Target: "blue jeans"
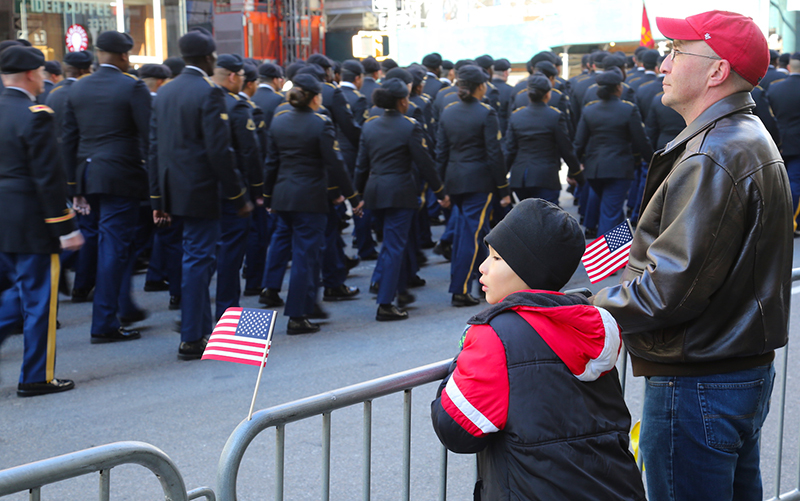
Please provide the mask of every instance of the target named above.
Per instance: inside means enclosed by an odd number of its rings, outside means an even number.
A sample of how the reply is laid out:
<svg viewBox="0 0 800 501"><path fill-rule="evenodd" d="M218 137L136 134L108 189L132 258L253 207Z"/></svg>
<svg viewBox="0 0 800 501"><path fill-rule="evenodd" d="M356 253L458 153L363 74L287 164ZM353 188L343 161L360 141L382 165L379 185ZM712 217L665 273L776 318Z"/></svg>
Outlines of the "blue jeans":
<svg viewBox="0 0 800 501"><path fill-rule="evenodd" d="M647 478L649 501L700 500L745 500L759 501L763 498L759 462L759 445L761 428L768 413L775 372L773 364L731 373L692 377L647 377L640 442Z"/></svg>
<svg viewBox="0 0 800 501"><path fill-rule="evenodd" d="M796 156L789 156L784 159L786 169L790 184L792 200L792 207L795 223L796 225L798 210L800 203L800 155ZM795 230L797 229L795 225Z"/></svg>

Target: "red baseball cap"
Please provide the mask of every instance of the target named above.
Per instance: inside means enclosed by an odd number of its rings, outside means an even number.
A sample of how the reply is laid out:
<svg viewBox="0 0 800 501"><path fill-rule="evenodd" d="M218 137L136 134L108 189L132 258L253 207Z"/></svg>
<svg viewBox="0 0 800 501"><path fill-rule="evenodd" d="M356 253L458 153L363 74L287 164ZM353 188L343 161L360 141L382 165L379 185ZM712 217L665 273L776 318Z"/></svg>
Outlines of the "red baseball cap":
<svg viewBox="0 0 800 501"><path fill-rule="evenodd" d="M767 41L762 32L751 18L735 13L715 10L680 19L657 17L656 23L660 32L669 39L690 41L703 40L722 58L728 61L734 71L755 87L768 70L770 58Z"/></svg>

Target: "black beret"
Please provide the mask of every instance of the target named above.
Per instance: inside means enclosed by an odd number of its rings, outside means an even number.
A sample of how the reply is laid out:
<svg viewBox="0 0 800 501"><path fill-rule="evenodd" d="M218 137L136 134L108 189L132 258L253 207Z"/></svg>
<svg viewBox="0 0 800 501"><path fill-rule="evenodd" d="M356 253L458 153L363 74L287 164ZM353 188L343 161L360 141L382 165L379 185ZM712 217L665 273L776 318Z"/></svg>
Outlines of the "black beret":
<svg viewBox="0 0 800 501"><path fill-rule="evenodd" d="M381 87L389 93L393 97L399 99L406 97L409 94L407 85L408 84L397 78L388 78L381 83Z"/></svg>
<svg viewBox="0 0 800 501"><path fill-rule="evenodd" d="M219 55L216 63L216 67L224 68L232 72L236 73L243 69L244 65L244 61L242 57L237 54L222 54Z"/></svg>
<svg viewBox="0 0 800 501"><path fill-rule="evenodd" d="M660 55L657 60L656 65L656 67L660 67L660 66L666 58L668 56L664 55Z"/></svg>
<svg viewBox="0 0 800 501"><path fill-rule="evenodd" d="M351 73L355 75L359 75L363 74L365 70L363 65L359 61L352 59L342 62L342 69Z"/></svg>
<svg viewBox="0 0 800 501"><path fill-rule="evenodd" d="M379 63L374 57L370 56L363 59L361 62L364 68L365 72L370 73L374 73L380 71L381 67Z"/></svg>
<svg viewBox="0 0 800 501"><path fill-rule="evenodd" d="M602 63L607 56L609 56L609 53L604 51L599 51L591 54L591 60L592 64L601 63Z"/></svg>
<svg viewBox="0 0 800 501"><path fill-rule="evenodd" d="M169 67L163 64L144 64L139 70L139 77L142 78L168 79L172 77L171 71Z"/></svg>
<svg viewBox="0 0 800 501"><path fill-rule="evenodd" d="M333 73L336 74L341 74L342 66L341 62L337 61L333 60L335 61L332 61L332 65Z"/></svg>
<svg viewBox="0 0 800 501"><path fill-rule="evenodd" d="M127 53L133 48L134 42L132 38L129 34L120 32L113 30L102 32L99 36L98 36L94 44L96 48L102 51L114 53Z"/></svg>
<svg viewBox="0 0 800 501"><path fill-rule="evenodd" d="M654 68L657 62L657 60L660 55L658 51L649 49L640 55L639 58L645 67L650 67Z"/></svg>
<svg viewBox="0 0 800 501"><path fill-rule="evenodd" d="M323 89L322 82L316 77L311 74L298 72L292 81L294 87L298 87L308 92L316 94L320 94Z"/></svg>
<svg viewBox="0 0 800 501"><path fill-rule="evenodd" d="M412 75L413 81L412 85L415 87L421 84L424 80L426 76L427 72L425 68L417 65L418 66L409 67L407 71Z"/></svg>
<svg viewBox="0 0 800 501"><path fill-rule="evenodd" d="M310 75L317 79L321 82L325 81L327 75L325 70L320 66L316 64L308 64L303 67L297 70L295 75L305 74Z"/></svg>
<svg viewBox="0 0 800 501"><path fill-rule="evenodd" d="M253 58L248 57L243 59L246 64L250 64L257 68L261 63L257 60Z"/></svg>
<svg viewBox="0 0 800 501"><path fill-rule="evenodd" d="M321 54L312 54L306 61L307 64L314 64L318 65L324 69L331 68L332 64L331 60L325 56Z"/></svg>
<svg viewBox="0 0 800 501"><path fill-rule="evenodd" d="M294 75L301 69L307 65L302 61L297 61L292 63L286 68L285 75L287 79L292 80Z"/></svg>
<svg viewBox="0 0 800 501"><path fill-rule="evenodd" d="M283 70L280 66L270 63L264 63L258 67L258 73L260 77L269 79L278 78L283 78L284 75Z"/></svg>
<svg viewBox="0 0 800 501"><path fill-rule="evenodd" d="M461 59L463 60L458 60L454 65L454 69L457 71L462 67L466 65L475 65L475 61L474 60L466 59Z"/></svg>
<svg viewBox="0 0 800 501"><path fill-rule="evenodd" d="M60 63L57 61L46 61L44 66L46 71L52 75L62 75L62 69Z"/></svg>
<svg viewBox="0 0 800 501"><path fill-rule="evenodd" d="M477 66L469 64L461 67L458 71L457 77L460 82L467 82L479 84L484 83L488 80L488 76L483 70L483 69Z"/></svg>
<svg viewBox="0 0 800 501"><path fill-rule="evenodd" d="M212 54L216 49L216 45L214 39L208 31L202 28L193 28L179 39L179 49L183 57L203 57Z"/></svg>
<svg viewBox="0 0 800 501"><path fill-rule="evenodd" d="M455 66L453 62L449 60L443 60L442 63L441 68L447 70L454 69Z"/></svg>
<svg viewBox="0 0 800 501"><path fill-rule="evenodd" d="M787 52L786 53L782 53L779 58L779 62L783 64L788 64L791 58L791 54Z"/></svg>
<svg viewBox="0 0 800 501"><path fill-rule="evenodd" d="M244 66L245 74L245 83L253 82L258 80L258 74L257 67L253 64L249 62L245 62Z"/></svg>
<svg viewBox="0 0 800 501"><path fill-rule="evenodd" d="M438 53L432 53L425 56L422 61L423 65L430 68L436 68L442 65L443 59L442 61L442 56Z"/></svg>
<svg viewBox="0 0 800 501"><path fill-rule="evenodd" d="M487 70L494 65L494 59L489 55L482 55L475 59L476 64L482 68Z"/></svg>
<svg viewBox="0 0 800 501"><path fill-rule="evenodd" d="M558 71L553 63L549 61L540 61L535 65L535 69L547 77L555 77L558 75Z"/></svg>
<svg viewBox="0 0 800 501"><path fill-rule="evenodd" d="M511 65L508 59L502 58L503 59L499 59L494 62L494 70L500 72L502 72L510 69Z"/></svg>
<svg viewBox="0 0 800 501"><path fill-rule="evenodd" d="M545 93L551 90L552 86L550 81L547 77L540 75L531 75L528 79L527 83L527 87L528 91L540 91Z"/></svg>
<svg viewBox="0 0 800 501"><path fill-rule="evenodd" d="M650 50L645 46L638 46L634 51L634 55L637 59L641 61L640 54L642 52L646 50Z"/></svg>
<svg viewBox="0 0 800 501"><path fill-rule="evenodd" d="M621 84L623 80L623 75L621 70L617 67L611 67L600 73L596 77L595 82L600 86L613 86Z"/></svg>
<svg viewBox="0 0 800 501"><path fill-rule="evenodd" d="M388 58L381 62L381 67L384 72L388 71L399 66L397 62L392 59Z"/></svg>
<svg viewBox="0 0 800 501"><path fill-rule="evenodd" d="M80 69L87 69L91 66L93 59L93 54L89 51L81 51L77 52L71 52L67 53L64 57L64 63L75 68Z"/></svg>
<svg viewBox="0 0 800 501"><path fill-rule="evenodd" d="M544 61L548 61L554 64L557 58L558 58L553 52L549 51L541 51L532 57L530 61L531 66L535 67L538 62Z"/></svg>
<svg viewBox="0 0 800 501"><path fill-rule="evenodd" d="M621 69L626 67L626 60L625 56L614 54L608 56L604 58L602 64L604 69L608 69L612 67L616 67Z"/></svg>
<svg viewBox="0 0 800 501"><path fill-rule="evenodd" d="M181 58L177 57L171 57L164 60L163 64L169 68L173 77L178 76L182 72L185 67L185 62Z"/></svg>
<svg viewBox="0 0 800 501"><path fill-rule="evenodd" d="M769 51L770 57L770 61L777 60L778 58L779 60L780 54L778 51L770 49Z"/></svg>
<svg viewBox="0 0 800 501"><path fill-rule="evenodd" d="M0 42L0 53L1 53L6 49L13 46L22 46L24 45L15 40L8 40Z"/></svg>
<svg viewBox="0 0 800 501"><path fill-rule="evenodd" d="M591 60L591 55L589 54L583 54L581 58L581 64L584 66L590 64Z"/></svg>
<svg viewBox="0 0 800 501"><path fill-rule="evenodd" d="M790 57L790 60L800 60L800 52L794 52L796 53L792 53Z"/></svg>
<svg viewBox="0 0 800 501"><path fill-rule="evenodd" d="M43 53L39 50L31 47L21 46L12 46L5 50L0 55L0 68L3 74L8 74L19 73L34 70L44 66L45 62Z"/></svg>
<svg viewBox="0 0 800 501"><path fill-rule="evenodd" d="M393 68L386 72L385 78L390 79L398 79L402 80L405 84L409 84L413 83L414 78L409 72L401 68L397 67Z"/></svg>

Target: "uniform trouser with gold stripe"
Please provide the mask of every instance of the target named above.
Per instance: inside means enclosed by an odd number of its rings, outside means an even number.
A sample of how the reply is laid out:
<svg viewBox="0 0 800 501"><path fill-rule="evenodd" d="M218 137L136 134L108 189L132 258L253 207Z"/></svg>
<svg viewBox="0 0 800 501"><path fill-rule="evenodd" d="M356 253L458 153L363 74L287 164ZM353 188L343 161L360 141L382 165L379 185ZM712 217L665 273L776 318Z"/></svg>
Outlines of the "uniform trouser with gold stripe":
<svg viewBox="0 0 800 501"><path fill-rule="evenodd" d="M59 254L28 254L0 253L0 270L4 270L15 285L19 300L16 307L10 304L2 304L4 313L16 309L20 312L23 322L24 343L23 360L19 382L24 383L48 382L54 378L56 339L56 321L58 285L60 269ZM5 324L15 323L21 316L4 314L0 322L0 331L4 331L13 326ZM10 297L6 293L3 298Z"/></svg>
<svg viewBox="0 0 800 501"><path fill-rule="evenodd" d="M493 197L492 193L471 193L451 196L458 208L459 214L453 241L451 261L451 281L449 290L450 294L465 294L471 291L473 280L478 267L489 253L483 241L489 230L489 213Z"/></svg>

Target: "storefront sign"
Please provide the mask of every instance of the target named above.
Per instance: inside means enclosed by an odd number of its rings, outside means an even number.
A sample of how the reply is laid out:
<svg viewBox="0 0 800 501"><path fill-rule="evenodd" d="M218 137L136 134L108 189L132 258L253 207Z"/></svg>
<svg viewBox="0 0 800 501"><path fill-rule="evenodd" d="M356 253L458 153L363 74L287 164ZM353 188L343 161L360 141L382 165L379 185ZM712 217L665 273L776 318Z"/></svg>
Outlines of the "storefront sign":
<svg viewBox="0 0 800 501"><path fill-rule="evenodd" d="M84 14L89 16L110 17L115 16L108 2L99 3L91 2L68 1L56 0L29 0L30 6L29 12L36 13L78 14Z"/></svg>
<svg viewBox="0 0 800 501"><path fill-rule="evenodd" d="M65 40L66 38L66 45L69 52L77 52L86 50L88 47L88 36L86 30L81 25L75 24L69 27L66 33Z"/></svg>

